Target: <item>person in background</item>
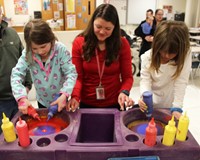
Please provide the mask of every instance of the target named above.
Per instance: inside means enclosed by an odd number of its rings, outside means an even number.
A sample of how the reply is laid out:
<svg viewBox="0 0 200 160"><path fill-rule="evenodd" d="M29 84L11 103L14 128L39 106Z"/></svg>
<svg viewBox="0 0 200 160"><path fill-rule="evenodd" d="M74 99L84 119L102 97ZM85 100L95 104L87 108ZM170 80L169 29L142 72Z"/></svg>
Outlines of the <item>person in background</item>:
<svg viewBox="0 0 200 160"><path fill-rule="evenodd" d="M164 11L161 9L156 9L155 14L155 22L154 23L156 24L156 28L163 20Z"/></svg>
<svg viewBox="0 0 200 160"><path fill-rule="evenodd" d="M121 29L121 36L127 39L127 41L128 41L131 48L133 47L133 42L136 41L136 38L132 38L127 34L125 30L121 28L120 31Z"/></svg>
<svg viewBox="0 0 200 160"><path fill-rule="evenodd" d="M152 9L148 9L146 12L146 19L140 23L138 27L135 30L135 35L142 38L142 40L139 52L139 63L138 67L139 71L136 76L140 76L141 64L141 55L145 52L151 48L151 44L153 40L153 35L156 27L155 20L153 24L152 22L151 31L150 29L149 34L145 34L143 31L143 27L142 27L146 22L147 17L153 17L153 11Z"/></svg>
<svg viewBox="0 0 200 160"><path fill-rule="evenodd" d="M76 67L78 74L77 81L70 100L69 99L68 105L73 108L117 108L123 110L127 107L133 106L134 102L129 96L129 92L132 87L133 83L133 79L131 63L131 55L130 46L127 40L123 37L121 35L119 20L118 14L116 9L113 5L109 4L102 4L97 7L93 14L87 27L80 35L76 37L73 43L72 52L72 60Z"/></svg>
<svg viewBox="0 0 200 160"><path fill-rule="evenodd" d="M50 107L48 106L58 104L58 113L66 106L66 102L72 91L77 77L77 73L75 67L72 63L70 54L67 49L65 45L57 41L57 39L49 26L45 21L39 20L31 20L25 25L24 32L24 37L26 45L26 49L23 50L22 55L19 60L16 66L12 69L11 82L13 94L19 105L19 109L23 114L27 114L27 107L31 104L28 100L24 85L21 83L23 80L27 70L31 70L30 71L36 90L36 95L38 103L39 108ZM60 97L56 101L52 102L52 101L56 93L60 93ZM70 110L69 107L65 109Z"/></svg>
<svg viewBox="0 0 200 160"><path fill-rule="evenodd" d="M181 116L185 92L188 81L191 68L191 57L189 36L189 32L187 27L184 22L176 21L162 21L157 28L154 35L154 39L152 45L152 49L147 51L141 57L142 63L141 74L140 89L141 95L146 91L151 91L153 94L153 108L170 108L171 112L177 119ZM141 110L143 111L147 109L146 105L141 98L138 103Z"/></svg>
<svg viewBox="0 0 200 160"><path fill-rule="evenodd" d="M8 26L7 22L3 20L2 8L0 5L0 125L1 127L2 121L2 113L4 112L7 117L11 120L18 111L18 105L14 98L12 93L10 81L10 77L12 69L16 64L18 60L18 59L21 55L23 48L23 46L19 37L16 31L12 28L8 27ZM26 90L26 94L31 89L32 83L30 74L28 73L23 82L26 87L25 92ZM0 129L0 135L2 131L1 128Z"/></svg>
<svg viewBox="0 0 200 160"><path fill-rule="evenodd" d="M153 20L154 20L153 16L150 16L146 17L146 22L141 25L142 29L142 32L147 35L148 35L152 32L151 31L153 24Z"/></svg>

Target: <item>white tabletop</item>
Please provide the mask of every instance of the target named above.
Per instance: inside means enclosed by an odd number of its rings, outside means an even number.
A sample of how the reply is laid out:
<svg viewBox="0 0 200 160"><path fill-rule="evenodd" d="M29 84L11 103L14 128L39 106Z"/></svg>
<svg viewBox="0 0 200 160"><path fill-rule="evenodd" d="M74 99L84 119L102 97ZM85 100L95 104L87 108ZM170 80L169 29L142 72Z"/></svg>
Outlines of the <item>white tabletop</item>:
<svg viewBox="0 0 200 160"><path fill-rule="evenodd" d="M194 40L198 40L199 41L200 40L200 36L190 36L190 39Z"/></svg>
<svg viewBox="0 0 200 160"><path fill-rule="evenodd" d="M191 27L190 26L189 31L200 31L200 27Z"/></svg>
<svg viewBox="0 0 200 160"><path fill-rule="evenodd" d="M200 55L200 46L191 46L191 52L194 53L199 53Z"/></svg>
<svg viewBox="0 0 200 160"><path fill-rule="evenodd" d="M197 30L191 29L190 28L189 33L194 34L200 34L200 29Z"/></svg>
<svg viewBox="0 0 200 160"><path fill-rule="evenodd" d="M189 32L191 36L199 36L200 34L200 28L189 28Z"/></svg>

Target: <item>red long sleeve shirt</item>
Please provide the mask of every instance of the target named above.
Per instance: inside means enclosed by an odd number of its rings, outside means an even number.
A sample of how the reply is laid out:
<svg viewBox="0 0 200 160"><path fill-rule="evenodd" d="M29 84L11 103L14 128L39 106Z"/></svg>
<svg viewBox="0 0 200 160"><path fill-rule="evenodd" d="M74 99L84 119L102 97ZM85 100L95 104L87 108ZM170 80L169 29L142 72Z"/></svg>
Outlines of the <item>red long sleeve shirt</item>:
<svg viewBox="0 0 200 160"><path fill-rule="evenodd" d="M93 106L100 107L112 106L118 104L118 97L119 93L123 90L130 90L133 84L133 79L131 61L131 54L130 47L126 39L122 37L122 46L119 55L119 59L115 61L109 66L105 66L104 72L102 78L101 83L104 88L105 94L105 100L96 100L96 87L99 86L100 79L98 71L98 67L97 63L96 56L92 57L90 62L86 62L83 58L83 54L82 47L84 43L84 37L78 37L73 41L72 54L72 61L75 65L77 70L78 76L72 95L75 98L79 100L85 104ZM102 66L106 52L105 50L103 51L98 50L98 54L100 65L100 70L102 70Z"/></svg>

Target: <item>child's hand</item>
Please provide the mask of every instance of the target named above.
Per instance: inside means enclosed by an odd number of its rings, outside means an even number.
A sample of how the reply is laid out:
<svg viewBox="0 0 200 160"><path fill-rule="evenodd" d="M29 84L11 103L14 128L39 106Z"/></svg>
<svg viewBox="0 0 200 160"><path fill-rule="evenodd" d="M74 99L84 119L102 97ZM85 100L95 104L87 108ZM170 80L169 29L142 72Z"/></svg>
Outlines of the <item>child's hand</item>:
<svg viewBox="0 0 200 160"><path fill-rule="evenodd" d="M148 107L147 107L142 98L140 98L138 102L139 107L142 112L146 111Z"/></svg>
<svg viewBox="0 0 200 160"><path fill-rule="evenodd" d="M58 105L58 112L60 112L64 107L65 109L67 98L65 94L63 94L58 98L56 99L58 100L56 100L50 104L51 106L56 105Z"/></svg>
<svg viewBox="0 0 200 160"><path fill-rule="evenodd" d="M21 98L18 102L18 106L19 112L20 110L23 114L27 114L27 110L28 108L31 104L27 98Z"/></svg>
<svg viewBox="0 0 200 160"><path fill-rule="evenodd" d="M78 109L80 104L75 98L71 98L68 102L66 108L67 111L72 111L73 112L77 109Z"/></svg>
<svg viewBox="0 0 200 160"><path fill-rule="evenodd" d="M173 114L174 116L178 121L180 117L181 117L182 113L178 112L179 111L176 111L172 112L172 116Z"/></svg>

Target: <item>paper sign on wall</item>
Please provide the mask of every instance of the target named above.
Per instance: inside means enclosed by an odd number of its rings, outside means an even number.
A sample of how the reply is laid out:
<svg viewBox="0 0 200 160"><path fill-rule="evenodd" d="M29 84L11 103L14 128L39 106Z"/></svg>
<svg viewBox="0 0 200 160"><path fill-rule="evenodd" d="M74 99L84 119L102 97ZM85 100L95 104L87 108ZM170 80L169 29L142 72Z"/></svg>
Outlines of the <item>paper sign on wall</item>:
<svg viewBox="0 0 200 160"><path fill-rule="evenodd" d="M75 0L66 0L66 12L72 13L75 12Z"/></svg>
<svg viewBox="0 0 200 160"><path fill-rule="evenodd" d="M74 14L69 14L71 15L66 15L67 23L67 27L68 29L72 29L76 28L76 15Z"/></svg>
<svg viewBox="0 0 200 160"><path fill-rule="evenodd" d="M15 15L28 15L28 5L27 0L14 0Z"/></svg>

